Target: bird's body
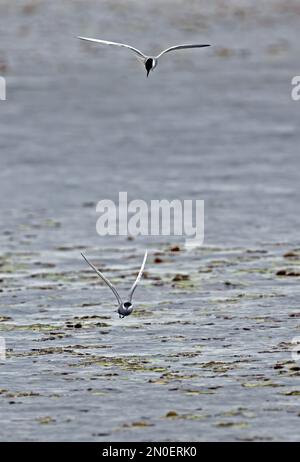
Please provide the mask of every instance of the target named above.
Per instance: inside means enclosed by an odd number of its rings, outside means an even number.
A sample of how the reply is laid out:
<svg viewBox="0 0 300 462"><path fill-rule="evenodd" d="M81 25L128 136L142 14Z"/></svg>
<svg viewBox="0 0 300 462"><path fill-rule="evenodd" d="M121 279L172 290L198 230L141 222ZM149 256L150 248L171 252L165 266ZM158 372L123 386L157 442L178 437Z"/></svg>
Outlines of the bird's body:
<svg viewBox="0 0 300 462"><path fill-rule="evenodd" d="M118 309L118 313L120 318L123 318L131 314L133 310L133 307L131 303L130 302L126 302L120 305L119 305Z"/></svg>
<svg viewBox="0 0 300 462"><path fill-rule="evenodd" d="M110 288L114 294L117 300L118 304L118 313L120 318L123 318L131 314L133 310L132 298L135 290L142 276L146 261L147 257L147 250L144 256L143 262L137 277L129 292L128 299L126 302L123 302L118 292L111 282L91 263L88 260L82 253L82 256L88 264L98 275Z"/></svg>
<svg viewBox="0 0 300 462"><path fill-rule="evenodd" d="M147 78L151 70L152 72L157 65L157 59L154 57L147 57L144 62L145 68L147 72Z"/></svg>
<svg viewBox="0 0 300 462"><path fill-rule="evenodd" d="M126 44L90 38L84 37L78 37L79 39L100 44L117 46L120 47L124 47L131 50L138 55L139 58L141 58L146 70L148 76L150 72L156 68L158 61L163 55L172 51L183 49L200 48L211 46L208 44L186 44L178 45L170 47L163 51L159 54L155 56L148 56L146 55L136 48Z"/></svg>

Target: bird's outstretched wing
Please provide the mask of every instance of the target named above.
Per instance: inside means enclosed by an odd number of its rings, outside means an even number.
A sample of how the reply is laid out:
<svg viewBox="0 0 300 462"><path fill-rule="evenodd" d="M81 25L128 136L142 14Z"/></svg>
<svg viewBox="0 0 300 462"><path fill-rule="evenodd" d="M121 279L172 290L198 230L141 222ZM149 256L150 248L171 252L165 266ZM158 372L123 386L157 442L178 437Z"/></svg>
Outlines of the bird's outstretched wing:
<svg viewBox="0 0 300 462"><path fill-rule="evenodd" d="M118 293L116 289L104 275L91 263L88 260L82 252L81 254L82 256L88 264L98 275L110 288L114 294L119 304L119 305L123 304L122 300Z"/></svg>
<svg viewBox="0 0 300 462"><path fill-rule="evenodd" d="M129 293L129 302L133 301L132 300L133 295L136 288L142 276L144 269L147 258L147 251L146 250L144 257L143 262L142 264L139 272L135 282L134 283Z"/></svg>
<svg viewBox="0 0 300 462"><path fill-rule="evenodd" d="M129 49L133 51L141 57L146 59L146 55L145 55L139 50L129 45L120 43L102 40L84 37L79 36L77 37L81 40L93 42L106 45L111 45L128 48Z"/></svg>
<svg viewBox="0 0 300 462"><path fill-rule="evenodd" d="M207 44L181 44L183 45L178 45L168 48L160 53L156 58L158 58L162 56L164 54L168 53L168 52L182 49L199 48L207 47L211 45Z"/></svg>

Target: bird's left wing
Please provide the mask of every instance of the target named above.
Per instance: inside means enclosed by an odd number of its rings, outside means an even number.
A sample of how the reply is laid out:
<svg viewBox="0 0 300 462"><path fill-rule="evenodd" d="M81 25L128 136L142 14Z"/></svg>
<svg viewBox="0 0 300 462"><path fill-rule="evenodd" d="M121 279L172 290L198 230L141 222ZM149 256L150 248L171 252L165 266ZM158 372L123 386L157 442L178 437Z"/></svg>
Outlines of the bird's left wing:
<svg viewBox="0 0 300 462"><path fill-rule="evenodd" d="M147 250L146 250L142 264L139 272L135 282L134 283L129 293L129 302L131 302L134 292L142 276L144 269L147 258Z"/></svg>
<svg viewBox="0 0 300 462"><path fill-rule="evenodd" d="M145 55L139 50L129 45L115 42L108 41L97 39L90 38L84 37L79 36L78 38L81 40L93 42L106 45L111 45L128 48L129 49L133 51L141 57L146 59L146 55Z"/></svg>
<svg viewBox="0 0 300 462"><path fill-rule="evenodd" d="M181 44L183 45L179 45L173 46L161 52L156 58L158 58L162 56L164 54L168 53L168 52L182 49L199 48L207 47L211 45L207 44Z"/></svg>

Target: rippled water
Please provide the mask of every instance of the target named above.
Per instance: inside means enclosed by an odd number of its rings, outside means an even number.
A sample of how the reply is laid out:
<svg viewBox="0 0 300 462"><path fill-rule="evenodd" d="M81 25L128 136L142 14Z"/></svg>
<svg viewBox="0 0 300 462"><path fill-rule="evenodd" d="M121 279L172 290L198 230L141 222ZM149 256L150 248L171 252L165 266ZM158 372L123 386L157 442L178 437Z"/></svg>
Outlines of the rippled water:
<svg viewBox="0 0 300 462"><path fill-rule="evenodd" d="M7 360L0 364L1 440L152 440L299 440L299 363L292 360L293 337L300 336L299 278L300 274L299 209L299 104L291 100L291 78L299 73L299 6L297 1L211 1L168 1L136 2L132 1L38 1L0 2L0 72L7 80L7 102L0 102L0 204L0 291L0 334L7 340ZM149 238L100 238L96 233L96 204L101 198L117 199L119 191L128 191L129 199L205 199L205 245L191 253L185 250L181 241ZM80 43L75 35L95 36L130 43L150 53L179 42L204 41L213 44L212 49L169 54L147 80L144 69L130 52ZM146 276L136 293L136 309L133 316L119 321L110 291L100 283L79 256L83 249L125 294L137 273L146 246L150 252Z"/></svg>

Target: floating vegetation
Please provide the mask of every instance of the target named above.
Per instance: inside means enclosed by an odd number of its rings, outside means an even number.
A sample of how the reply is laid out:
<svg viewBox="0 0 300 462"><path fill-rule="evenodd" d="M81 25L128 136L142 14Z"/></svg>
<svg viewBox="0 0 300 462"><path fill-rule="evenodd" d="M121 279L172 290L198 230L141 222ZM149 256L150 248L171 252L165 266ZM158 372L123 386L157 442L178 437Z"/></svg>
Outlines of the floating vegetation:
<svg viewBox="0 0 300 462"><path fill-rule="evenodd" d="M283 393L282 394L286 396L300 396L300 390L294 390L292 391L291 391Z"/></svg>
<svg viewBox="0 0 300 462"><path fill-rule="evenodd" d="M37 422L42 425L46 425L51 424L56 422L56 420L50 416L47 416L43 417L39 417L37 418Z"/></svg>
<svg viewBox="0 0 300 462"><path fill-rule="evenodd" d="M164 416L167 418L172 418L177 417L175 418L179 417L178 413L175 411L170 411Z"/></svg>
<svg viewBox="0 0 300 462"><path fill-rule="evenodd" d="M219 422L214 425L217 427L226 428L243 429L247 428L249 427L249 423L245 422L237 422L225 421L223 422Z"/></svg>
<svg viewBox="0 0 300 462"><path fill-rule="evenodd" d="M282 270L278 270L276 273L277 276L297 277L300 277L300 270L290 269L280 269Z"/></svg>
<svg viewBox="0 0 300 462"><path fill-rule="evenodd" d="M154 424L150 422L146 421L142 420L144 421L137 421L133 422L130 424L124 424L123 427L126 428L134 427L135 428L141 428L150 427L154 426Z"/></svg>

